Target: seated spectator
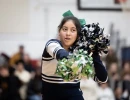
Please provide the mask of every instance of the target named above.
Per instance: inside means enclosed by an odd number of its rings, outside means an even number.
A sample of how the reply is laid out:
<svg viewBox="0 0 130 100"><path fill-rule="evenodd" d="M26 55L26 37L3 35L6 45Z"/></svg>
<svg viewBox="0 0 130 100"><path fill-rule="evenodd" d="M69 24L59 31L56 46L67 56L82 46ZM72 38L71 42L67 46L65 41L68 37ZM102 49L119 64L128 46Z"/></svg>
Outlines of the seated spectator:
<svg viewBox="0 0 130 100"><path fill-rule="evenodd" d="M9 64L9 59L10 59L8 55L4 53L1 53L0 56L0 66L8 66Z"/></svg>
<svg viewBox="0 0 130 100"><path fill-rule="evenodd" d="M108 83L103 83L105 84L100 84L99 90L98 93L98 100L115 100L114 94L112 90L108 85Z"/></svg>
<svg viewBox="0 0 130 100"><path fill-rule="evenodd" d="M125 62L123 67L123 71L121 72L126 73L130 74L130 62Z"/></svg>
<svg viewBox="0 0 130 100"><path fill-rule="evenodd" d="M24 46L22 45L19 46L19 51L14 54L10 59L9 64L10 62L10 66L14 67L16 62L19 60L23 60L24 50Z"/></svg>
<svg viewBox="0 0 130 100"><path fill-rule="evenodd" d="M41 93L42 87L41 74L41 70L42 69L38 68L37 67L35 77L32 79L31 80L28 85L27 93L28 95L28 100L42 100Z"/></svg>
<svg viewBox="0 0 130 100"><path fill-rule="evenodd" d="M16 62L16 69L14 73L19 79L22 83L22 85L19 91L20 93L21 98L24 100L25 100L27 95L26 94L27 86L31 78L31 74L27 71L24 69L24 64L22 60L20 60Z"/></svg>
<svg viewBox="0 0 130 100"><path fill-rule="evenodd" d="M111 63L110 67L108 71L109 80L109 84L113 91L115 89L120 81L119 71L117 63Z"/></svg>
<svg viewBox="0 0 130 100"><path fill-rule="evenodd" d="M32 72L34 72L34 69L31 63L31 59L28 53L27 55L26 52L23 56L24 67L25 69L26 70L31 73Z"/></svg>
<svg viewBox="0 0 130 100"><path fill-rule="evenodd" d="M130 74L129 73L125 73L123 76L123 96L122 96L124 100L130 100Z"/></svg>
<svg viewBox="0 0 130 100"><path fill-rule="evenodd" d="M114 91L115 96L115 100L125 100L123 99L122 98L122 88L119 86L117 86Z"/></svg>
<svg viewBox="0 0 130 100"><path fill-rule="evenodd" d="M0 67L0 100L21 100L20 96L19 91L18 91L21 85L21 83L19 79L15 76L14 75L10 75L8 68L9 67Z"/></svg>
<svg viewBox="0 0 130 100"><path fill-rule="evenodd" d="M118 63L118 59L116 54L114 50L110 47L108 52L109 52L106 57L106 61L105 59L106 63L106 68L109 69L110 65L113 63Z"/></svg>
<svg viewBox="0 0 130 100"><path fill-rule="evenodd" d="M80 84L82 92L83 92L83 96L85 100L97 100L98 96L98 88L99 88L97 83L95 83L95 81L91 78L87 79L86 78L82 79Z"/></svg>

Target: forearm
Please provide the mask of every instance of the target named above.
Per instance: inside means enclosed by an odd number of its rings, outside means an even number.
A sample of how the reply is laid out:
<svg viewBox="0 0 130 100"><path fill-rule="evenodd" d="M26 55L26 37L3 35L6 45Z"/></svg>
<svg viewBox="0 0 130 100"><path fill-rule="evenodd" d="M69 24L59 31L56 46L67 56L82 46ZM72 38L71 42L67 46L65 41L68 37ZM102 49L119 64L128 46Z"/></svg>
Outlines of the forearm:
<svg viewBox="0 0 130 100"><path fill-rule="evenodd" d="M64 58L68 58L66 57L70 54L64 49L60 49L60 51L59 49L56 55L56 59L59 60L63 59Z"/></svg>
<svg viewBox="0 0 130 100"><path fill-rule="evenodd" d="M67 51L61 46L60 41L52 39L53 40L48 41L46 45L46 50L49 55L58 60L60 60L64 58L67 58L68 54L69 55L68 51Z"/></svg>
<svg viewBox="0 0 130 100"><path fill-rule="evenodd" d="M100 83L106 83L108 79L107 72L105 66L103 65L101 59L100 61L100 56L98 54L94 54L93 57L94 66L95 70L95 79L94 80Z"/></svg>

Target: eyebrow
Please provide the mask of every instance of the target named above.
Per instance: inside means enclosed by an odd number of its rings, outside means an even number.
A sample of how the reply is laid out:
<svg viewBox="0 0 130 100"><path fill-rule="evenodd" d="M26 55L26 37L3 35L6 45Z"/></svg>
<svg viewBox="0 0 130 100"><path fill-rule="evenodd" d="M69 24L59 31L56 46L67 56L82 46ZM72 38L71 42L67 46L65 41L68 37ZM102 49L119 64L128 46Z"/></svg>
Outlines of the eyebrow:
<svg viewBox="0 0 130 100"><path fill-rule="evenodd" d="M63 27L67 28L69 27L63 26L62 29ZM70 28L75 28L76 30L76 27L72 27Z"/></svg>
<svg viewBox="0 0 130 100"><path fill-rule="evenodd" d="M62 26L63 29L63 27L68 28L66 26Z"/></svg>

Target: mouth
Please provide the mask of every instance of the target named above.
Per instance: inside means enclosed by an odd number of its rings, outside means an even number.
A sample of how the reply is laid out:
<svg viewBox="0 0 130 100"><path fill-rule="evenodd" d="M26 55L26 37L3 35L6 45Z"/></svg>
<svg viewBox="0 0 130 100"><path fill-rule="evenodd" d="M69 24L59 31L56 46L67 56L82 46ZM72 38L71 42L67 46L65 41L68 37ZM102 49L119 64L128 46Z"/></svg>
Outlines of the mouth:
<svg viewBox="0 0 130 100"><path fill-rule="evenodd" d="M70 41L72 39L70 38L65 38L66 41Z"/></svg>

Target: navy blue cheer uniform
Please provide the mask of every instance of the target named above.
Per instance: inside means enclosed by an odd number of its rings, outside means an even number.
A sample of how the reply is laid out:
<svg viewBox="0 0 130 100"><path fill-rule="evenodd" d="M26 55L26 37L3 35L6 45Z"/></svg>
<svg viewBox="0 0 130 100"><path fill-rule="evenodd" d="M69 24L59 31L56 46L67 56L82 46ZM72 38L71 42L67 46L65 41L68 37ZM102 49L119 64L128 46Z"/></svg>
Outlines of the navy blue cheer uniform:
<svg viewBox="0 0 130 100"><path fill-rule="evenodd" d="M43 100L84 100L82 96L82 92L80 88L80 81L77 79L76 79L72 82L67 82L63 81L62 77L59 76L55 74L56 69L57 67L57 63L59 59L66 58L69 54L69 52L65 50L62 46L61 42L59 40L55 39L51 39L46 43L45 48L42 55L42 86L43 84L42 90ZM94 80L101 83L105 83L106 82L108 78L107 76L107 72L105 68L100 59L100 55L99 57L98 53L94 53L96 54L93 54L93 59L95 71L95 75Z"/></svg>

